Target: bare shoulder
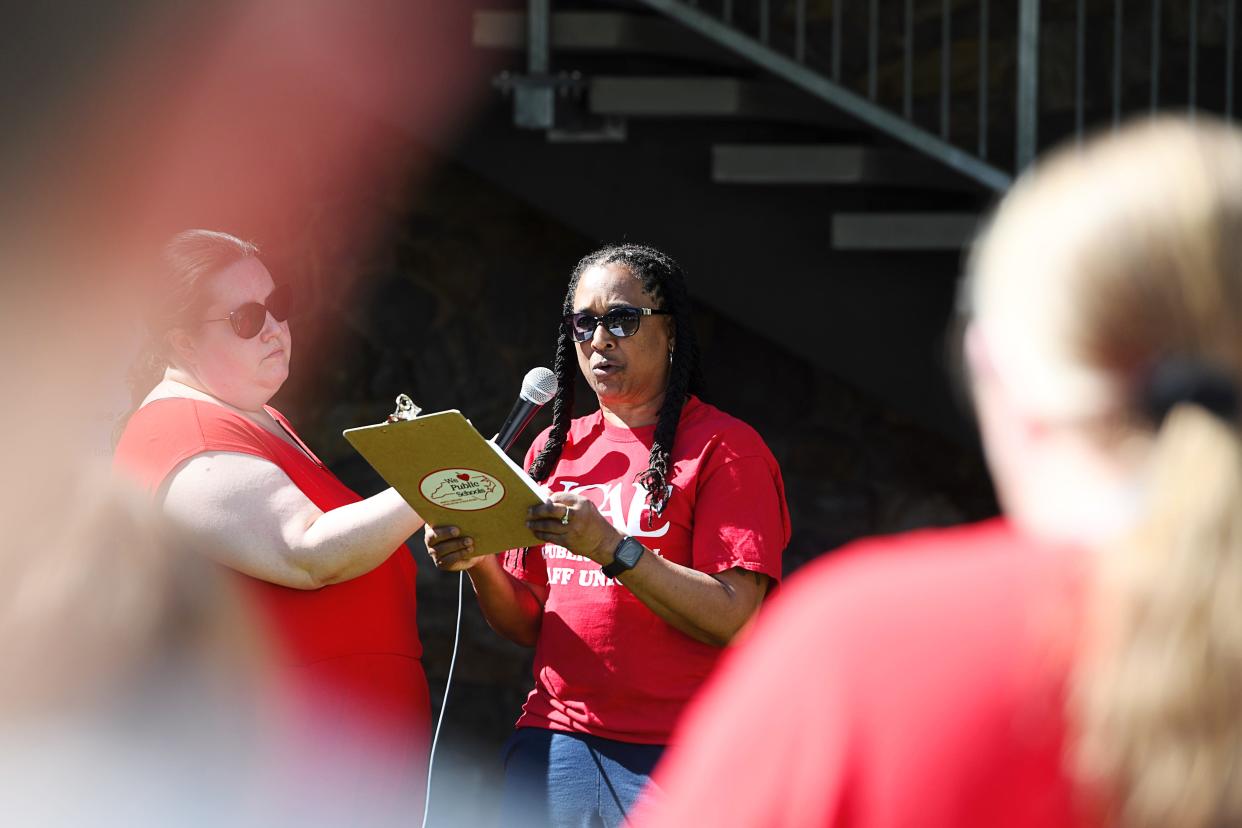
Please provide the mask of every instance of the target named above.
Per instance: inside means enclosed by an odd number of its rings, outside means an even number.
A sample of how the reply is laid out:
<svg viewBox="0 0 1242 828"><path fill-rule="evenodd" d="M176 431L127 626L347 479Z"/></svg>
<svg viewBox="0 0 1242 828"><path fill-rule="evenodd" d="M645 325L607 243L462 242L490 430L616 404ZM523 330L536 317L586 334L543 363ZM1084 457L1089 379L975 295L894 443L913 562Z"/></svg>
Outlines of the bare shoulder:
<svg viewBox="0 0 1242 828"><path fill-rule="evenodd" d="M174 512L226 506L236 507L247 502L260 504L268 501L269 497L294 484L283 470L271 461L257 456L235 452L217 451L200 453L183 462L169 475L161 493L165 508Z"/></svg>
<svg viewBox="0 0 1242 828"><path fill-rule="evenodd" d="M276 464L255 455L222 451L200 453L183 462L169 477L163 492L163 509L175 524L187 531L206 555L227 566L258 579L298 589L315 588L321 584L307 575L305 569L291 563L288 556L290 539L295 538L321 514L314 505Z"/></svg>

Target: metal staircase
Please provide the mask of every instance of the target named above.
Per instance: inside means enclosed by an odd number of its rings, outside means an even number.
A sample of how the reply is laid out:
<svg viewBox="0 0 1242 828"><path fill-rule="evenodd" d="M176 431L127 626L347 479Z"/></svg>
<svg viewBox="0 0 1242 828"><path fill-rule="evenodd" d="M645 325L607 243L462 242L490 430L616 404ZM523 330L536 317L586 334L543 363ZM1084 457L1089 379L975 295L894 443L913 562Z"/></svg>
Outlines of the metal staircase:
<svg viewBox="0 0 1242 828"><path fill-rule="evenodd" d="M507 65L494 80L509 108L507 131L494 121L461 150L468 166L599 239L638 238L669 246L692 259L692 273L711 275L698 298L944 432L957 417L943 385L940 341L963 246L974 233L980 215L1041 149L1136 113L1182 109L1233 117L1237 71L1237 0L729 0L624 0L584 3L527 0L525 4L475 13L473 43ZM791 306L815 310L814 322L799 327L787 324ZM756 273L766 289L755 295Z"/></svg>
<svg viewBox="0 0 1242 828"><path fill-rule="evenodd" d="M932 2L863 0L714 0L635 0L630 5L654 9L723 50L824 101L838 111L993 189L1003 190L1040 147L1067 137L1064 113L1072 98L1072 131L1080 137L1088 126L1136 112L1178 109L1213 111L1231 119L1235 105L1237 21L1236 0L1128 0L1044 0L939 0ZM551 12L550 0L530 0L527 15L481 16L476 43L484 44L489 25L508 34L485 45L525 46L530 57L532 79L542 79L544 95L558 83L546 70L551 48L647 52L720 58L702 45L682 42L668 22L605 12ZM1040 101L1041 80L1053 89ZM863 36L866 42L846 42L849 35ZM529 105L529 98L517 101L519 111ZM1041 69L1041 57L1053 64Z"/></svg>

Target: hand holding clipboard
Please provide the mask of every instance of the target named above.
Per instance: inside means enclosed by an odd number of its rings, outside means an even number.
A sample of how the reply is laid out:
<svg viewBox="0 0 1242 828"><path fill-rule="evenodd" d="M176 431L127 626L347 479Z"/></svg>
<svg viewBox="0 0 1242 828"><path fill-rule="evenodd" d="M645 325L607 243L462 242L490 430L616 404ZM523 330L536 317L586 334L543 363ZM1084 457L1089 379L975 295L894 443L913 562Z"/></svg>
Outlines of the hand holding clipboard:
<svg viewBox="0 0 1242 828"><path fill-rule="evenodd" d="M548 493L492 441L487 440L455 409L422 416L405 394L398 398L398 409L386 423L345 430L343 436L429 525L456 525L463 535L473 538L477 553L490 554L543 543L526 527L528 509L545 501Z"/></svg>

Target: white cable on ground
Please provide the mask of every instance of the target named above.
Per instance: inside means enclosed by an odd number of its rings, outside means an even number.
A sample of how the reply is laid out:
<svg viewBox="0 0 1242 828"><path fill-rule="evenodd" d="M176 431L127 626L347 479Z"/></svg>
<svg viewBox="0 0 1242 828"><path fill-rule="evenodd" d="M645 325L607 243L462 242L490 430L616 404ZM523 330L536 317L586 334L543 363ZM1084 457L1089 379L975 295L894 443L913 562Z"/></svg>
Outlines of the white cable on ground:
<svg viewBox="0 0 1242 828"><path fill-rule="evenodd" d="M463 569L459 574L457 604L456 625L451 658L440 711L434 733L429 757L422 828L426 828L429 814L431 797L431 784L437 743L444 717L457 655L461 628L463 601L463 586L465 574Z"/></svg>

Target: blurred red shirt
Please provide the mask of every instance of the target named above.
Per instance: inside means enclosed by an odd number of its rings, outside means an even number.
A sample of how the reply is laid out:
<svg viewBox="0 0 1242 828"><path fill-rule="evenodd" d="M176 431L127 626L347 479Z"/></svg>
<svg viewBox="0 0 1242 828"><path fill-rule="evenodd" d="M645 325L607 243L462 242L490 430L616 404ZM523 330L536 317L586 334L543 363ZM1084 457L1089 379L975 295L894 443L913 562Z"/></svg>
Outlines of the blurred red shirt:
<svg viewBox="0 0 1242 828"><path fill-rule="evenodd" d="M1067 826L1083 822L1065 766L1065 690L1081 608L1081 557L1070 550L1042 547L1018 535L1005 521L995 520L967 527L868 540L815 562L792 579L746 641L724 663L686 715L654 777L657 787L640 806L636 825L840 826L852 828L926 828Z"/></svg>

